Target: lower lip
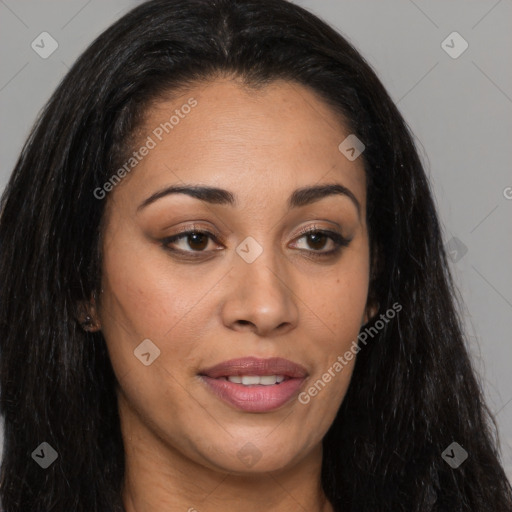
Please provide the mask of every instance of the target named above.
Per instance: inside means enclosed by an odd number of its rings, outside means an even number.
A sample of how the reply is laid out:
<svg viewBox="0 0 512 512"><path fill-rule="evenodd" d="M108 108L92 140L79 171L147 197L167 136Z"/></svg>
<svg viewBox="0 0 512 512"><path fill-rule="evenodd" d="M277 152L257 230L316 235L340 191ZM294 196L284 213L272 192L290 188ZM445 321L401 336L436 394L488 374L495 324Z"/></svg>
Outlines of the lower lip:
<svg viewBox="0 0 512 512"><path fill-rule="evenodd" d="M261 385L246 386L242 384L233 383L222 378L216 379L202 375L201 377L208 387L216 395L236 408L248 412L266 412L274 410L282 406L293 398L297 393L304 382L305 378L292 378L281 382L281 383L267 386Z"/></svg>

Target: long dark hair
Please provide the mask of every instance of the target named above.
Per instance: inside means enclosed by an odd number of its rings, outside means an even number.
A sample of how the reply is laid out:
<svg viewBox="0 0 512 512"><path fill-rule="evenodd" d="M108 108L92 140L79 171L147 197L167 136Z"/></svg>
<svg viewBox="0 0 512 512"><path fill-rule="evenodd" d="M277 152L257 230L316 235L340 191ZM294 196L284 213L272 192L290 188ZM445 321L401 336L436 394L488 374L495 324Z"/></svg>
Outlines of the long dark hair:
<svg viewBox="0 0 512 512"><path fill-rule="evenodd" d="M106 199L99 200L92 193L110 178L130 146L130 139L150 101L162 95L220 75L239 77L249 86L259 87L280 78L309 87L322 97L366 146L363 156L367 178L367 212L372 260L369 299L382 314L398 302L403 308L394 320L386 323L359 353L348 393L325 439L321 485L337 512L511 511L512 492L498 458L495 423L485 405L465 345L461 319L430 188L407 125L371 68L343 37L311 13L285 0L154 0L138 6L100 35L77 61L50 99L25 145L2 198L0 224L0 303L1 409L5 422L4 458L1 468L0 495L5 512L111 512L123 510L120 494L124 471L124 456L115 391L116 381L101 332L86 333L76 321L77 304L99 291L101 263L101 223ZM31 453L44 441L57 451L58 459L45 471L31 459ZM440 454L454 441L468 453L468 459L453 469ZM365 328L378 321L378 313Z"/></svg>

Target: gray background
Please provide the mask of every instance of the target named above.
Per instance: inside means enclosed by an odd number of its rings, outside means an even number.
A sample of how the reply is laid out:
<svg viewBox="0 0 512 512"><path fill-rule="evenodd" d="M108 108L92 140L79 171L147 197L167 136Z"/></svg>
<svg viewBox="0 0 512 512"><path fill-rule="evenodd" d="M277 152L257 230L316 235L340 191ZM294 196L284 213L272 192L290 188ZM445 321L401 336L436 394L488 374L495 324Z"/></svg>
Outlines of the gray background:
<svg viewBox="0 0 512 512"><path fill-rule="evenodd" d="M503 461L512 480L512 344L512 273L510 269L512 250L512 182L510 140L512 129L512 72L509 59L512 46L512 0L409 1L405 0L296 0L298 4L312 11L334 26L357 47L374 68L414 132L420 153L433 185L446 242L452 251L452 266L465 306L464 317L471 350L483 381L491 410L496 414L500 430ZM138 2L126 0L70 0L66 1L0 0L0 105L2 124L0 143L0 191L4 188L22 145L36 116L74 60L96 36ZM31 47L31 43L44 31L50 33L60 46L51 56L43 60ZM457 58L449 57L441 43L456 30L470 46ZM462 49L461 40L447 38L452 52Z"/></svg>

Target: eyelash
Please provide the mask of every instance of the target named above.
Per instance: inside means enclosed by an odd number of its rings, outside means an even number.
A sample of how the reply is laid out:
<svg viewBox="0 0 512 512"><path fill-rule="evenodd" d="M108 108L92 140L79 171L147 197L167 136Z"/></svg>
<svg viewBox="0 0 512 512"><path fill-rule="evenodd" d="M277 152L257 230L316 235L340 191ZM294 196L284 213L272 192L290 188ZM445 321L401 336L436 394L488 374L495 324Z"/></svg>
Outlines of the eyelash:
<svg viewBox="0 0 512 512"><path fill-rule="evenodd" d="M334 243L336 247L329 251L321 252L313 250L305 252L310 253L308 257L317 258L324 258L333 257L339 254L343 247L347 247L352 240L344 237L338 233L333 231L322 229L312 226L300 230L296 239L300 239L309 234L319 234L327 236ZM218 236L210 231L193 227L192 229L186 228L177 234L165 238L160 240L164 249L173 253L178 253L186 256L190 258L198 258L209 251L185 251L169 247L169 244L173 243L192 234L206 235L215 242L222 245Z"/></svg>

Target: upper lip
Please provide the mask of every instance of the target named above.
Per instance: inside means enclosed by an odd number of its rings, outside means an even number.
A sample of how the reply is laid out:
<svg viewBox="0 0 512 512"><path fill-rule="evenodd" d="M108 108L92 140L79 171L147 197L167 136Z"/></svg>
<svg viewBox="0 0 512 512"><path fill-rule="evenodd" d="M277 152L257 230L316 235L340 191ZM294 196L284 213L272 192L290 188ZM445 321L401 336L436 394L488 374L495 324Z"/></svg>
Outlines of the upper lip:
<svg viewBox="0 0 512 512"><path fill-rule="evenodd" d="M249 376L257 376L280 375L292 378L304 378L307 374L307 370L301 365L286 359L280 358L273 358L263 359L252 357L246 357L224 361L214 366L201 371L200 374L212 378L246 375Z"/></svg>

